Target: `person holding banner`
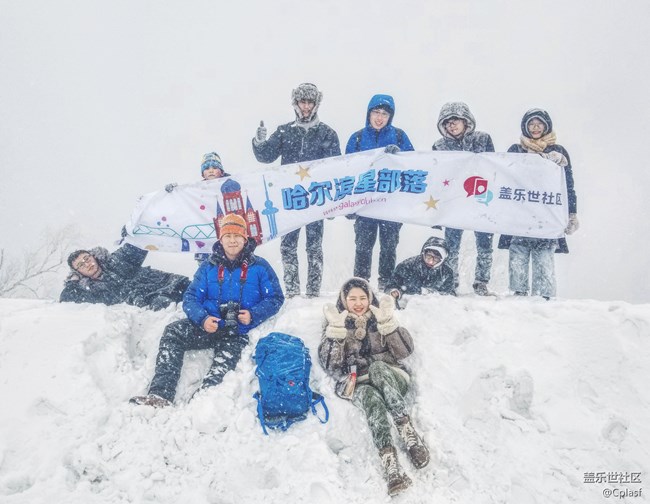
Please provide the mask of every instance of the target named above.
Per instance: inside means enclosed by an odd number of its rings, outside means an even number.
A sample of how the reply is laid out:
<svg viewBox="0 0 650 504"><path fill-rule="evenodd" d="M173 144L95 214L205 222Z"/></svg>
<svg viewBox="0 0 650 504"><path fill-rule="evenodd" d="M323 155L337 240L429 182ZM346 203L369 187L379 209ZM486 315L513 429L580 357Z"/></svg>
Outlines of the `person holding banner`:
<svg viewBox="0 0 650 504"><path fill-rule="evenodd" d="M476 121L467 104L460 102L449 102L442 106L437 125L439 131L442 137L433 144L432 151L464 151L478 153L495 151L491 136L484 132L475 130ZM487 286L490 279L493 248L493 234L475 231L477 255L473 289L476 294L482 296L490 295ZM445 238L449 251L447 262L454 274L455 289L459 287L459 253L463 230L445 227Z"/></svg>
<svg viewBox="0 0 650 504"><path fill-rule="evenodd" d="M253 151L258 161L264 163L272 163L280 156L282 165L308 161L341 155L340 145L338 136L334 130L320 121L317 112L322 99L322 94L313 83L303 83L292 91L292 103L296 117L295 121L282 125L267 139L267 131L262 120L252 141ZM323 219L306 225L306 247L308 266L308 274L306 290L307 297L319 297L322 280L323 258L322 246L323 230ZM288 233L281 238L281 248L286 296L290 298L300 294L300 286L297 247L300 229Z"/></svg>
<svg viewBox="0 0 650 504"><path fill-rule="evenodd" d="M356 251L355 255L354 276L369 280L371 275L372 255L377 236L379 234L380 249L378 274L379 278L378 283L379 291L383 292L394 271L396 260L396 251L399 240L399 233L403 223L357 216L354 223ZM414 149L406 133L392 124L395 111L395 105L393 97L389 95L377 94L372 97L368 105L366 117L366 127L352 134L346 146L345 154L385 147L387 152L393 154L401 151L413 151Z"/></svg>
<svg viewBox="0 0 650 504"><path fill-rule="evenodd" d="M391 421L395 425L409 457L415 468L420 469L426 466L430 460L429 450L413 425L406 396L411 386L411 378L406 367L400 362L414 352L413 340L409 332L401 326L396 318L394 300L388 295L378 301L367 281L361 278L350 278L341 288L336 304L326 304L323 308L325 319L322 339L318 349L319 362L327 372L340 379L335 391L339 397L349 400L365 413L374 444L380 455L390 496L399 492L411 485L411 480L401 469L391 433Z"/></svg>
<svg viewBox="0 0 650 504"><path fill-rule="evenodd" d="M214 349L213 363L203 381L201 388L206 388L221 383L226 373L235 368L248 341L248 332L278 312L284 300L277 276L268 262L254 254L256 243L253 238L249 238L244 218L236 214L227 214L221 222L219 241L214 245L212 257L200 265L183 298L183 308L188 318L167 324L160 342L154 377L150 385L147 395L133 397L130 402L134 404L158 407L170 406L174 400L183 362L185 351L197 349Z"/></svg>
<svg viewBox="0 0 650 504"><path fill-rule="evenodd" d="M556 295L556 284L554 264L554 253L568 253L565 237L559 240L502 235L497 246L501 249L509 248L509 289L519 296L534 295L541 296L548 300ZM547 111L537 108L527 110L522 119L521 124L522 135L518 144L513 144L507 151L518 153L537 153L563 168L566 179L569 220L565 233L568 235L574 233L579 227L577 215L577 200L570 158L566 149L557 143L552 121ZM532 283L529 289L529 263L532 270Z"/></svg>

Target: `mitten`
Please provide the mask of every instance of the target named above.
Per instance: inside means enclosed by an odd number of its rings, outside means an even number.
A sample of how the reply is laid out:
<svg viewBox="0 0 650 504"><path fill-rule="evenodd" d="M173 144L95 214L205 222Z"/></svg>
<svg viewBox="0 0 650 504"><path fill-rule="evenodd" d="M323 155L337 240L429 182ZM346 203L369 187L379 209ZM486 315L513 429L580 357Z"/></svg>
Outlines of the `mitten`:
<svg viewBox="0 0 650 504"><path fill-rule="evenodd" d="M348 314L347 310L341 311L340 313L334 304L326 304L323 308L323 312L327 322L327 325L325 331L325 336L329 338L338 339L344 339L347 335L347 331L345 327L345 321Z"/></svg>
<svg viewBox="0 0 650 504"><path fill-rule="evenodd" d="M266 141L267 134L267 130L265 126L264 125L264 121L260 121L260 126L257 128L256 135L255 139L258 144Z"/></svg>
<svg viewBox="0 0 650 504"><path fill-rule="evenodd" d="M169 193L173 192L174 188L179 184L175 183L171 183L169 184L168 184L164 187L165 191Z"/></svg>
<svg viewBox="0 0 650 504"><path fill-rule="evenodd" d="M384 152L390 154L395 154L401 151L400 147L394 144L390 144L385 147Z"/></svg>
<svg viewBox="0 0 650 504"><path fill-rule="evenodd" d="M577 216L578 215L574 213L570 213L569 216L569 222L566 229L565 228L565 233L568 235L572 234L579 229L579 222Z"/></svg>
<svg viewBox="0 0 650 504"><path fill-rule="evenodd" d="M395 331L400 326L395 316L395 299L391 296L383 296L379 303L379 307L372 306L371 304L370 309L374 315L377 321L377 329L381 335L386 335Z"/></svg>
<svg viewBox="0 0 650 504"><path fill-rule="evenodd" d="M547 153L540 153L540 156L551 161L552 161L561 167L565 167L569 164L565 156L559 152L555 151L552 151Z"/></svg>

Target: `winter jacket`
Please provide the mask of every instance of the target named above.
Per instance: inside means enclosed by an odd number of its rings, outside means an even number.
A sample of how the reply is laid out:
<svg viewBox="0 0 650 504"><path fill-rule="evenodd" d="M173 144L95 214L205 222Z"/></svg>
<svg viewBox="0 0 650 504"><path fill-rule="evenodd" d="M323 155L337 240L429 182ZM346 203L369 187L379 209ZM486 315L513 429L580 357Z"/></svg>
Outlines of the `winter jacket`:
<svg viewBox="0 0 650 504"><path fill-rule="evenodd" d="M570 157L565 148L558 144L548 145L543 151L544 153L553 152L553 151L561 153L566 159L569 164L564 168L567 188L567 194L568 214L577 213L577 197L575 192L573 175ZM547 112L536 109L532 109L523 116L521 124L522 133L528 137L527 124L531 117L541 114L543 121L549 126L549 130L546 134L552 132L552 122L550 117ZM558 244L555 253L568 253L569 251L566 239L565 237L558 239ZM499 240L498 248L503 249L508 249L513 236L507 235L502 235ZM530 153L520 143L511 145L507 152L522 153Z"/></svg>
<svg viewBox="0 0 650 504"><path fill-rule="evenodd" d="M376 320L374 315L370 315L366 324L365 336L361 340L355 336L355 315L349 315L345 321L346 334L345 338L330 338L326 336L327 321L324 328L323 337L318 349L319 360L323 368L330 373L336 376L344 375L350 372L350 363L354 362L357 366L358 383L367 380L368 366L375 361L382 361L397 369L408 379L409 375L401 361L412 353L414 348L412 337L406 329L398 326L395 330L386 334L381 334L378 329Z"/></svg>
<svg viewBox="0 0 650 504"><path fill-rule="evenodd" d="M395 112L395 106L393 98L388 95L375 95L371 99L368 105L365 128L352 134L346 146L345 154L369 150L390 145L396 145L403 151L413 151L414 149L406 133L402 130L393 126L392 123ZM389 107L394 112L392 112L386 125L380 130L375 130L370 123L370 111L382 105Z"/></svg>
<svg viewBox="0 0 650 504"><path fill-rule="evenodd" d="M267 261L253 254L256 246L254 239L249 238L240 256L234 261L227 260L220 242L216 243L211 258L200 265L183 299L183 308L188 318L196 325L202 327L207 316L214 316L220 319L218 324L220 328L225 327L225 320L220 305L224 305L231 301L239 304L241 308L251 312L251 322L248 326L238 322L239 333L245 334L278 312L284 301L284 297L276 274ZM244 278L241 271L245 262L247 266L247 271Z"/></svg>
<svg viewBox="0 0 650 504"><path fill-rule="evenodd" d="M282 165L331 157L341 155L339 139L335 131L325 124L316 119L313 126L307 128L294 121L280 126L265 142L257 143L253 139L253 149L256 159L263 163L273 163L280 155Z"/></svg>
<svg viewBox="0 0 650 504"><path fill-rule="evenodd" d="M428 267L425 263L422 256L427 249L444 247L443 258L448 254L442 238L432 237L425 242L419 255L407 259L397 265L393 274L386 286L386 292L398 291L400 297L404 294L420 294L432 292L455 295L454 278L452 269L443 260L434 267Z"/></svg>
<svg viewBox="0 0 650 504"><path fill-rule="evenodd" d="M442 138L436 141L432 146L432 150L437 151L462 151L478 153L485 152L495 152L494 146L490 135L481 131L475 131L476 122L474 117L465 103L459 102L452 102L444 105L441 109L437 126ZM465 120L467 125L464 135L460 138L455 138L449 134L444 126L445 121L453 117L457 117Z"/></svg>
<svg viewBox="0 0 650 504"><path fill-rule="evenodd" d="M140 307L145 307L155 310L164 308L173 302L180 302L183 298L183 293L191 282L187 277L142 266L148 252L129 244L126 244L110 255L105 248L98 248L88 251L97 261L102 270L102 276L98 279L93 279L72 271L66 280L64 288L60 296L60 302L117 304L124 303Z"/></svg>

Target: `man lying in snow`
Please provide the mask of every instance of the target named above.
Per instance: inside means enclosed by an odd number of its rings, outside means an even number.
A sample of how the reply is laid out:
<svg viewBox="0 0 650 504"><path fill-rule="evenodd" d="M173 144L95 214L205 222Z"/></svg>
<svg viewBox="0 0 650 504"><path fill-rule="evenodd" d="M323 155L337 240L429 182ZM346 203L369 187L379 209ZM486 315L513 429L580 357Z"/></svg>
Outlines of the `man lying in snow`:
<svg viewBox="0 0 650 504"><path fill-rule="evenodd" d="M391 278L386 286L386 293L391 294L397 301L403 295L422 294L436 292L455 295L453 270L447 265L448 249L444 239L436 237L430 237L423 246L419 255L409 258L398 264Z"/></svg>
<svg viewBox="0 0 650 504"><path fill-rule="evenodd" d="M78 250L70 254L68 261L71 271L65 281L65 285L60 297L61 302L117 304L122 303L157 310L165 308L171 304L182 301L183 295L191 280L187 277L141 266L148 252L129 244L127 244L110 254L105 248L97 247L90 250Z"/></svg>

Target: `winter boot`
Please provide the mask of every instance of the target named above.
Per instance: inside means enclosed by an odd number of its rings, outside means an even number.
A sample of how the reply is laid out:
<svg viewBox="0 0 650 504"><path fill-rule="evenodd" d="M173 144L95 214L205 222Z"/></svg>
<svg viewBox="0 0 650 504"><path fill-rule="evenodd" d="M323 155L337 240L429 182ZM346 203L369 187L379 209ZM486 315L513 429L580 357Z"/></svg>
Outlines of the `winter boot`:
<svg viewBox="0 0 650 504"><path fill-rule="evenodd" d="M411 461L416 468L420 469L426 466L430 460L430 454L422 439L415 430L408 415L404 415L395 419L395 423L400 436L404 442Z"/></svg>
<svg viewBox="0 0 650 504"><path fill-rule="evenodd" d="M136 396L131 398L129 402L132 404L141 405L151 406L156 408L160 408L173 405L170 401L155 394L149 394L145 396Z"/></svg>
<svg viewBox="0 0 650 504"><path fill-rule="evenodd" d="M390 445L380 450L379 452L384 470L384 474L387 481L387 486L388 494L392 496L409 487L412 483L410 479L406 474L402 472L397 456L396 452L394 447Z"/></svg>
<svg viewBox="0 0 650 504"><path fill-rule="evenodd" d="M473 285L473 289L475 293L476 294L480 296L487 296L490 294L486 283L482 282L475 282Z"/></svg>

